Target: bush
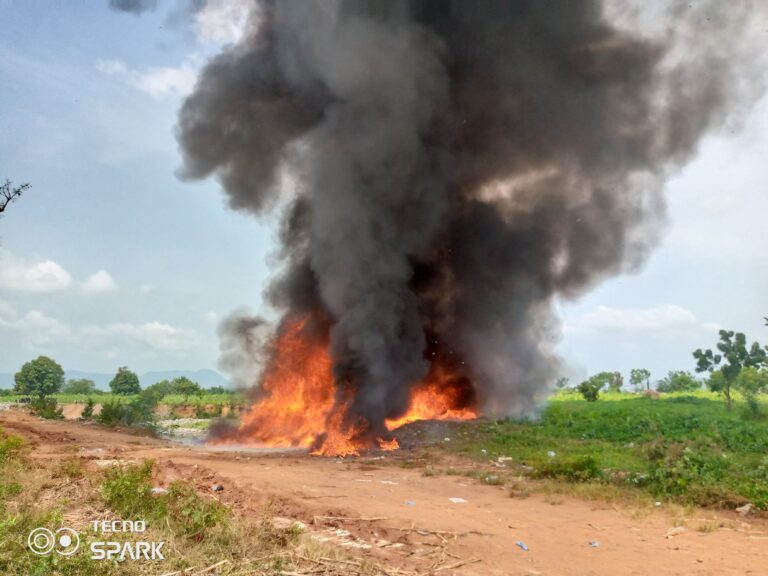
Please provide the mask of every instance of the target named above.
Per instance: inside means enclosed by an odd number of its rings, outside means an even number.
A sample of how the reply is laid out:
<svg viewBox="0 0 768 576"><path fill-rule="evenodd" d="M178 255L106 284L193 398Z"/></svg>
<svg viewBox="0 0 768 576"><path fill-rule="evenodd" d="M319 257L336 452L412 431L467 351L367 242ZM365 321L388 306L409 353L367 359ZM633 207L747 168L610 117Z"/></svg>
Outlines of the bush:
<svg viewBox="0 0 768 576"><path fill-rule="evenodd" d="M656 387L657 391L665 393L678 392L691 392L701 389L701 382L694 377L690 372L684 371L670 371L666 377L659 381Z"/></svg>
<svg viewBox="0 0 768 576"><path fill-rule="evenodd" d="M102 404L102 409L96 420L101 424L112 427L121 425L123 426L153 428L155 420L154 415L154 409L157 403L152 393L143 393L135 399L129 402L122 402L116 399L111 400Z"/></svg>
<svg viewBox="0 0 768 576"><path fill-rule="evenodd" d="M586 482L602 478L603 473L596 459L591 456L576 457L575 459L549 462L537 470L535 475L539 477L560 479L575 482Z"/></svg>
<svg viewBox="0 0 768 576"><path fill-rule="evenodd" d="M46 397L39 398L39 397L32 400L30 404L31 409L36 416L48 419L63 419L62 409L58 408L58 404L56 398Z"/></svg>
<svg viewBox="0 0 768 576"><path fill-rule="evenodd" d="M93 413L95 405L93 398L89 396L87 399L84 409L81 416L84 419L90 419L93 417Z"/></svg>
<svg viewBox="0 0 768 576"><path fill-rule="evenodd" d="M0 464L4 463L17 457L23 450L26 444L22 437L6 434L4 431L0 430Z"/></svg>
<svg viewBox="0 0 768 576"><path fill-rule="evenodd" d="M113 512L125 518L142 518L150 524L161 520L168 524L174 533L199 541L206 535L206 530L222 523L228 519L228 510L218 502L201 499L191 485L181 482L172 482L166 494L155 495L151 493L153 462L148 460L138 465L111 468L106 471L102 487L102 495Z"/></svg>
<svg viewBox="0 0 768 576"><path fill-rule="evenodd" d="M728 464L726 459L677 443L660 443L647 453L650 464L649 472L647 477L649 486L655 494L666 496L680 496L694 488L701 491L705 488L721 488L720 494L716 495L710 490L708 498L724 500L725 491L720 487L721 481L728 471Z"/></svg>
<svg viewBox="0 0 768 576"><path fill-rule="evenodd" d="M606 383L593 377L590 379L579 384L576 389L581 393L584 399L590 402L598 401L599 393L605 384Z"/></svg>

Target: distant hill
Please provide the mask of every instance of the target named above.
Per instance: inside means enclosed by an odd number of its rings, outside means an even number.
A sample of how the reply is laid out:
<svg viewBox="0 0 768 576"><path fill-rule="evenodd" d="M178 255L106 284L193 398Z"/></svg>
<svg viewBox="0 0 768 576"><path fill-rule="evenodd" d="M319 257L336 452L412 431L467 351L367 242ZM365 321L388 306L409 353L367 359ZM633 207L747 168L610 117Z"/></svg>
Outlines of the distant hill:
<svg viewBox="0 0 768 576"><path fill-rule="evenodd" d="M201 369L196 371L185 370L151 371L139 376L141 386L145 387L165 379L169 380L178 377L186 377L198 383L204 388L209 388L215 386L221 386L228 387L228 381L223 375L212 369ZM98 389L108 390L110 382L114 375L113 373L97 373L74 370L66 370L65 375L66 379L89 379L93 381ZM14 388L14 373L0 373L0 388L5 389Z"/></svg>

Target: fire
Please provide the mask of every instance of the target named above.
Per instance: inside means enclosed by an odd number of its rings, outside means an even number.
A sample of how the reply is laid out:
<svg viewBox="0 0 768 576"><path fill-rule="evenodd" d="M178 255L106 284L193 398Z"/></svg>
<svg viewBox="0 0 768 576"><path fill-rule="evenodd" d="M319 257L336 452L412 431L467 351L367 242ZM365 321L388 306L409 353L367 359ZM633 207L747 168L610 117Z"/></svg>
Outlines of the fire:
<svg viewBox="0 0 768 576"><path fill-rule="evenodd" d="M232 434L212 441L216 443L256 443L274 447L301 447L310 449L312 454L341 456L356 455L372 447L370 438L366 436L367 422L351 423L348 411L353 395L334 381L327 330L316 335L318 320L313 314L299 319L290 319L281 327L261 382L262 397L243 416L240 428ZM448 369L433 362L429 375L420 383L414 386L408 409L401 417L386 420L385 425L390 432L410 422L427 419L470 419L478 417L473 406L472 388L467 380L454 377ZM396 438L376 438L380 450L394 450L400 448Z"/></svg>
<svg viewBox="0 0 768 576"><path fill-rule="evenodd" d="M386 440L378 437L377 441L380 449L384 451L389 451L399 449L399 443L396 438L390 440Z"/></svg>
<svg viewBox="0 0 768 576"><path fill-rule="evenodd" d="M463 382L455 380L440 367L434 368L423 382L416 387L412 393L408 410L402 417L385 420L386 428L391 431L409 423L420 420L460 420L473 419L479 417L474 407L467 407L465 403L466 388L462 387Z"/></svg>

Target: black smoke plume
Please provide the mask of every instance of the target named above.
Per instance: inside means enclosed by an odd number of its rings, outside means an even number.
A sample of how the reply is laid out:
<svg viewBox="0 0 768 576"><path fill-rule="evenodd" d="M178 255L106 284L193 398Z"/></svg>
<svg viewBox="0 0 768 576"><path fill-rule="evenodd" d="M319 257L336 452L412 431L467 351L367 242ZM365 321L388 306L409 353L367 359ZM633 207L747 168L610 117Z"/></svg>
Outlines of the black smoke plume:
<svg viewBox="0 0 768 576"><path fill-rule="evenodd" d="M242 42L211 59L179 113L178 138L183 156L183 178L219 177L232 207L258 215L287 204L281 236L284 267L267 291L270 303L286 314L319 308L330 320L331 351L337 379L355 390L351 417L365 420L374 433L407 408L408 389L428 372L427 345L444 352L472 382L482 407L498 414L518 414L532 409L558 374L556 299L575 297L604 278L636 267L655 240L664 216L663 181L694 154L703 134L726 123L735 109L754 96L754 85L744 81L761 44L749 44L748 29L761 14L757 2L640 3L635 7L592 0L303 0L262 2L254 6L250 32ZM281 183L286 177L296 185L287 203Z"/></svg>

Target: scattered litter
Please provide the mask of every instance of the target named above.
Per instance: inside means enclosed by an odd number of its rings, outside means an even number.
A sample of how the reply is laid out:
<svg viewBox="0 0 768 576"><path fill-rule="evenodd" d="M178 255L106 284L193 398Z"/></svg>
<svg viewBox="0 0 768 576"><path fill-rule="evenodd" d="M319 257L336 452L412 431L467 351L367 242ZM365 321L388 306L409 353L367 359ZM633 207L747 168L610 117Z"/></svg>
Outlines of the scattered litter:
<svg viewBox="0 0 768 576"><path fill-rule="evenodd" d="M224 490L224 487L220 484L214 484L211 488L212 491L215 492L220 492Z"/></svg>
<svg viewBox="0 0 768 576"><path fill-rule="evenodd" d="M446 442L450 441L450 438L449 437L445 437L444 440Z"/></svg>
<svg viewBox="0 0 768 576"><path fill-rule="evenodd" d="M155 495L159 495L168 493L168 489L161 487L153 487L151 490L151 494Z"/></svg>
<svg viewBox="0 0 768 576"><path fill-rule="evenodd" d="M600 543L597 541L591 541L588 543L590 547L596 548L600 547Z"/></svg>
<svg viewBox="0 0 768 576"><path fill-rule="evenodd" d="M416 502L413 500L408 500L404 503L408 506L416 506Z"/></svg>
<svg viewBox="0 0 768 576"><path fill-rule="evenodd" d="M525 551L529 551L529 548L524 542L520 541L516 541L516 543L515 544L523 550Z"/></svg>
<svg viewBox="0 0 768 576"><path fill-rule="evenodd" d="M749 503L742 506L735 508L735 511L742 516L746 516L750 514L753 508L753 504Z"/></svg>
<svg viewBox="0 0 768 576"><path fill-rule="evenodd" d="M399 483L394 481L386 480L381 480L380 483L387 485L398 485Z"/></svg>
<svg viewBox="0 0 768 576"><path fill-rule="evenodd" d="M110 459L101 459L92 461L98 466L101 467L105 467L116 466L126 464L134 464L137 462L134 460Z"/></svg>
<svg viewBox="0 0 768 576"><path fill-rule="evenodd" d="M548 457L553 458L556 456L556 452L554 451L548 451L547 453Z"/></svg>
<svg viewBox="0 0 768 576"><path fill-rule="evenodd" d="M502 456L497 458L497 462L500 463L504 463L510 461L511 461L514 459L511 457Z"/></svg>
<svg viewBox="0 0 768 576"><path fill-rule="evenodd" d="M481 449L481 453L486 454L487 454L487 450L485 449Z"/></svg>
<svg viewBox="0 0 768 576"><path fill-rule="evenodd" d="M661 502L660 501L656 501L655 503L655 507L659 507L661 506Z"/></svg>
<svg viewBox="0 0 768 576"><path fill-rule="evenodd" d="M451 502L456 504L467 503L467 500L464 499L459 497L450 497L452 498L448 498Z"/></svg>
<svg viewBox="0 0 768 576"><path fill-rule="evenodd" d="M667 531L666 535L664 536L668 539L670 539L676 536L685 532L686 530L683 526L678 526Z"/></svg>
<svg viewBox="0 0 768 576"><path fill-rule="evenodd" d="M317 541L322 543L330 541L336 543L342 547L364 549L370 549L371 545L355 537L348 531L337 528L335 529L331 528L323 531L323 534L310 533L311 537Z"/></svg>

